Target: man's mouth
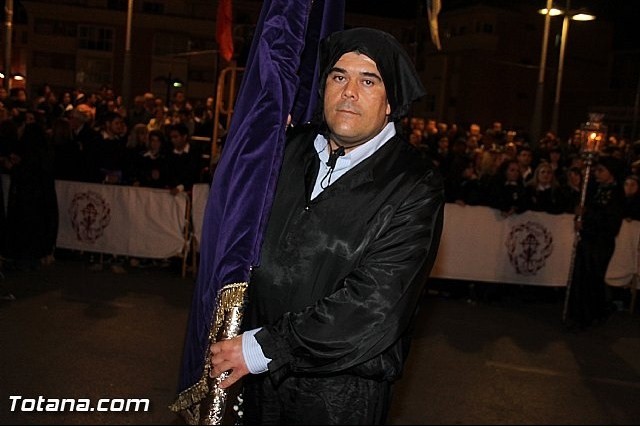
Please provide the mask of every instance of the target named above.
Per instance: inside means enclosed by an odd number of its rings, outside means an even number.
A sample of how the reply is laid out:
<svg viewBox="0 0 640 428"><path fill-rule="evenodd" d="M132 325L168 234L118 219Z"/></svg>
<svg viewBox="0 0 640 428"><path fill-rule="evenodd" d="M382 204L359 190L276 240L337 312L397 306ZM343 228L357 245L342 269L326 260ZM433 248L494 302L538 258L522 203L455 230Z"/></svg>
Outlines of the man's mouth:
<svg viewBox="0 0 640 428"><path fill-rule="evenodd" d="M338 108L335 110L339 113L357 115L359 115L359 112L356 111L351 109L345 108Z"/></svg>

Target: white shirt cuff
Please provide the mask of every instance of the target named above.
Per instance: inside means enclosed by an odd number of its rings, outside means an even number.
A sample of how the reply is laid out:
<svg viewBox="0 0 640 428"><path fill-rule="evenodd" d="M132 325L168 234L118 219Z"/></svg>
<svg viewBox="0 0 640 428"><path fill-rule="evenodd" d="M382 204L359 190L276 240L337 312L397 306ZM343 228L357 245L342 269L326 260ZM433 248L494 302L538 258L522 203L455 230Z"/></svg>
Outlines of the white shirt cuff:
<svg viewBox="0 0 640 428"><path fill-rule="evenodd" d="M242 336L242 351L245 362L250 373L257 374L268 371L268 363L272 361L265 356L259 344L255 338L254 335L262 329L258 328L256 329L244 332Z"/></svg>

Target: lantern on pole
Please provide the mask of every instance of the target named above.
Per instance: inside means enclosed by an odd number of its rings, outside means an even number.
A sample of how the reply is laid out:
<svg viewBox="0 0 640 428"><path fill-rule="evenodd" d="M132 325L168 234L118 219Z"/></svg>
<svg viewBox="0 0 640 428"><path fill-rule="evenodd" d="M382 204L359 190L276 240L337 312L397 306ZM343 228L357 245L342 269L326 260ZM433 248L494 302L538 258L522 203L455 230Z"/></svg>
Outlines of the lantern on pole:
<svg viewBox="0 0 640 428"><path fill-rule="evenodd" d="M607 128L602 122L603 114L597 113L589 113L589 121L581 125L580 132L581 144L580 153L585 165L579 203L577 209L575 221L580 224L582 217L585 207L587 191L591 173L592 166L606 139ZM577 247L580 240L580 229L576 228L575 236L567 285L563 310L562 321L566 322L574 270L576 253Z"/></svg>

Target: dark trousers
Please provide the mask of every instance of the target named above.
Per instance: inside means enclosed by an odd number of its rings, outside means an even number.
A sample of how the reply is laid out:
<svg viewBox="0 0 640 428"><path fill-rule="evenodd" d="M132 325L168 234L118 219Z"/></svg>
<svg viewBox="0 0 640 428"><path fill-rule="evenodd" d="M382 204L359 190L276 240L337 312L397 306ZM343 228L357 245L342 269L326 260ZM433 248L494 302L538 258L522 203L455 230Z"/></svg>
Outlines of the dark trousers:
<svg viewBox="0 0 640 428"><path fill-rule="evenodd" d="M613 242L601 242L597 240L581 239L577 246L574 270L570 293L569 305L571 319L583 327L587 327L594 321L603 319L607 315L608 304L606 296L605 274L615 246Z"/></svg>
<svg viewBox="0 0 640 428"><path fill-rule="evenodd" d="M248 425L381 425L386 423L391 394L391 383L381 382L346 374L322 377L290 377L275 388L267 374L245 377L244 382L243 424Z"/></svg>

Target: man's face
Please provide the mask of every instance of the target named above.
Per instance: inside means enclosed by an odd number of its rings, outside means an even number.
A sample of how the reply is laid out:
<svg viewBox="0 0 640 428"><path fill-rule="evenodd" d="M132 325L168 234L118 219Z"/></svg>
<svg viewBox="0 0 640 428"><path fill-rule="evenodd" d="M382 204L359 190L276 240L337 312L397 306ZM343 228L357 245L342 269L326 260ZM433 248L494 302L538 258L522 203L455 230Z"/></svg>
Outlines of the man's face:
<svg viewBox="0 0 640 428"><path fill-rule="evenodd" d="M108 124L109 126L108 131L113 134L119 136L126 132L125 122L122 118L116 117Z"/></svg>
<svg viewBox="0 0 640 428"><path fill-rule="evenodd" d="M324 95L324 114L326 122L331 133L331 140L346 148L354 147L369 140L379 133L388 122L387 116L392 112L387 99L385 87L380 74L374 61L365 55L350 52L343 55L332 68L327 77Z"/></svg>
<svg viewBox="0 0 640 428"><path fill-rule="evenodd" d="M172 130L170 133L170 139L172 144L175 149L182 150L186 145L186 136L181 135L178 131Z"/></svg>
<svg viewBox="0 0 640 428"><path fill-rule="evenodd" d="M527 167L531 164L532 160L532 154L531 152L526 150L522 150L517 156L518 162L519 160L520 165Z"/></svg>
<svg viewBox="0 0 640 428"><path fill-rule="evenodd" d="M594 171L595 178L597 182L601 184L608 184L612 183L616 180L615 179L613 175L608 169L601 165L597 165Z"/></svg>

